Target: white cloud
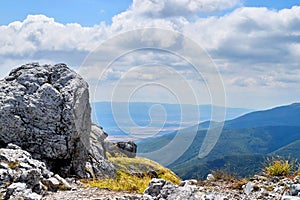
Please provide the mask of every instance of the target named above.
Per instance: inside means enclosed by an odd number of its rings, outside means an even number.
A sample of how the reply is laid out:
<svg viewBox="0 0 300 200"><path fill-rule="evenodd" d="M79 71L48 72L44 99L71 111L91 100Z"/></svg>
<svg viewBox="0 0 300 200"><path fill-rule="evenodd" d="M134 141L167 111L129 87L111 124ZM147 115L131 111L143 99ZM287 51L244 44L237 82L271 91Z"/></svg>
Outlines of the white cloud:
<svg viewBox="0 0 300 200"><path fill-rule="evenodd" d="M131 9L138 14L146 17L155 18L178 17L182 16L185 17L189 17L194 16L200 13L205 13L219 11L227 9L232 8L240 4L240 0L142 0L144 1L138 0L134 0Z"/></svg>
<svg viewBox="0 0 300 200"><path fill-rule="evenodd" d="M196 41L206 49L216 63L222 75L226 88L235 95L229 95L229 102L236 98L239 91L244 91L251 87L261 92L261 98L266 98L267 90L274 91L273 98L282 94L278 88L293 90L299 86L300 74L299 70L300 54L300 6L295 6L290 9L285 9L277 11L264 8L253 8L241 7L221 17L213 17L201 18L196 15L206 12L217 11L239 6L240 1L236 0L210 0L166 0L162 1L154 0L134 0L132 5L128 10L113 17L111 25L102 24L91 27L83 27L78 24L62 24L51 18L41 15L29 15L24 21L14 22L6 26L0 26L0 73L7 73L9 68L28 61L53 62L66 62L72 66L79 67L85 56L107 39L129 30L148 27L156 27L181 32ZM169 58L172 56L149 54L130 54L125 58L116 63L114 67L107 71L106 79L116 80L124 75L128 67L146 64L165 64L172 67L178 72L196 82L197 77L184 67L185 63L181 59ZM106 47L118 53L120 48L131 46L138 46L144 42L154 42L149 34L139 41L134 40L134 37L125 39L115 47ZM132 74L132 78L148 80L167 79L166 74L157 72L156 77L151 74L144 74L138 73ZM161 35L162 40L156 41L160 47L170 47L177 39L166 35ZM87 74L92 78L100 77L97 72ZM295 94L289 99L296 99L300 97ZM105 55L107 59L111 59L110 55ZM176 84L175 80L172 84Z"/></svg>
<svg viewBox="0 0 300 200"><path fill-rule="evenodd" d="M300 77L296 71L299 67L300 21L300 7L296 6L289 9L277 11L264 8L249 8L245 7L237 9L231 13L219 18L213 17L202 19L198 19L195 23L191 23L184 27L184 33L188 35L197 41L205 47L219 66L227 87L232 87L233 85L240 86L242 91L247 87L255 86L258 89L263 90L278 87L288 88L294 84ZM289 81L289 83L280 78L287 73L292 73L295 75L286 77Z"/></svg>
<svg viewBox="0 0 300 200"><path fill-rule="evenodd" d="M28 15L26 19L22 22L17 21L12 23L7 26L1 26L0 29L1 36L0 41L0 55L8 55L31 56L38 51L69 51L67 50L89 51L96 47L98 43L106 39L105 25L102 24L94 27L83 27L78 24L69 24L65 25L55 22L53 18L49 18L43 15Z"/></svg>

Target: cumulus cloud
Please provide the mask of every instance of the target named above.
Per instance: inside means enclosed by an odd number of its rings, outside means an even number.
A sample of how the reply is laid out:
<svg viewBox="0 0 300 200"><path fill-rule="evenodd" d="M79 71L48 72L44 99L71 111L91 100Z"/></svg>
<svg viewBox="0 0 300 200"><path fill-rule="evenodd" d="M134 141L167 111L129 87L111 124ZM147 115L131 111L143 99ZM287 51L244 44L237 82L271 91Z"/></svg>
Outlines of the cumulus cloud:
<svg viewBox="0 0 300 200"><path fill-rule="evenodd" d="M44 15L30 15L23 21L14 22L5 26L0 26L0 57L1 73L8 72L8 68L29 61L52 62L65 62L78 68L88 54L109 38L116 36L120 33L139 28L154 27L177 31L182 33L192 39L205 48L215 62L224 80L225 87L236 96L228 98L236 98L238 92L247 88L260 88L262 92L267 94L265 89L278 91L278 88L289 89L297 89L300 78L299 66L300 58L300 6L295 6L289 9L278 10L271 10L267 8L239 7L241 1L235 0L174 0L166 0L162 1L154 0L134 0L132 5L128 10L113 17L111 26L104 23L90 27L83 27L78 24L62 24ZM136 54L132 53L119 60L106 72L105 79L115 81L124 75L129 67L147 64L165 64L173 68L178 73L187 77L191 82L204 81L193 75L193 71L187 70L187 63L180 58L176 58L162 54L144 53ZM151 39L154 35L149 34L137 41L134 37L123 40L114 47L105 47L117 53L123 48L130 47L137 47L143 43L152 42L163 48L173 45L177 39L168 35L161 35L159 42ZM163 79L167 80L168 76L163 73L158 73L147 74L133 73L131 79L138 77L137 79L152 80ZM200 17L202 13L218 11L230 8L234 10L222 16ZM94 79L100 77L95 71L87 75ZM108 55L104 56L108 59L112 58Z"/></svg>
<svg viewBox="0 0 300 200"><path fill-rule="evenodd" d="M135 12L146 17L155 18L177 17L181 16L185 17L189 17L194 16L200 13L205 13L219 11L226 9L232 8L240 4L240 0L143 0L145 1L138 0L134 0L131 9Z"/></svg>
<svg viewBox="0 0 300 200"><path fill-rule="evenodd" d="M300 77L298 72L300 35L300 6L295 6L290 9L285 9L277 11L264 8L254 8L242 7L222 17L213 17L202 19L198 19L195 23L191 23L184 27L184 33L196 40L206 48L218 66L222 74L227 87L237 86L242 88L243 90L247 87L268 88L276 88L281 87L286 88L292 86L295 81L299 80ZM294 76L287 76L289 83L280 78L290 72Z"/></svg>
<svg viewBox="0 0 300 200"><path fill-rule="evenodd" d="M82 62L87 53L97 46L102 41L106 38L105 28L104 24L91 27L83 27L78 24L69 24L65 25L57 22L52 18L47 17L43 15L28 15L26 19L22 22L18 21L12 23L6 26L0 26L0 57L4 59L25 60L53 60L57 62L62 61L70 61L71 64L76 63L78 64L78 58Z"/></svg>

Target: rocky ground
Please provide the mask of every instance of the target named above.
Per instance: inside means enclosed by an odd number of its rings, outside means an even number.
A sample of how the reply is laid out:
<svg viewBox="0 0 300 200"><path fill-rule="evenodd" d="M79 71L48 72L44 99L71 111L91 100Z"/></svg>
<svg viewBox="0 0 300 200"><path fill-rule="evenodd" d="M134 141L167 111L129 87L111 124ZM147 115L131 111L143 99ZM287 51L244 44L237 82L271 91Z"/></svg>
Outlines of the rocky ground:
<svg viewBox="0 0 300 200"><path fill-rule="evenodd" d="M139 194L136 194L128 192L124 192L120 191L121 192L103 189L93 188L79 188L69 191L49 192L43 198L43 200L80 200L97 200L104 199L102 200L120 199L118 200L125 199L141 199L143 195Z"/></svg>
<svg viewBox="0 0 300 200"><path fill-rule="evenodd" d="M244 180L233 180L229 181L219 180L210 180L199 182L195 180L189 180L181 182L178 186L161 179L152 179L148 187L143 194L139 194L126 192L119 192L94 188L84 188L81 184L74 185L73 189L69 191L49 192L43 196L43 200L71 200L75 199L90 200L98 200L102 199L109 200L131 200L135 199L148 200L157 200L159 199L174 200L249 200L259 199L266 200L300 200L300 175L292 178L268 177L256 175L248 181Z"/></svg>

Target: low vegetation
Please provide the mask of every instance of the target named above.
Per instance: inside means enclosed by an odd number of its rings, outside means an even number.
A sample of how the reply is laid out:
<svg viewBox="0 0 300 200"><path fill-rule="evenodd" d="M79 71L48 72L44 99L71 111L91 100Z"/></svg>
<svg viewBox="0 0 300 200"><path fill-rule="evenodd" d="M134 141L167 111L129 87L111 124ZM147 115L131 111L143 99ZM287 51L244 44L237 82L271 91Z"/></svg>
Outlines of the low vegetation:
<svg viewBox="0 0 300 200"><path fill-rule="evenodd" d="M151 179L151 177L149 176L139 177L117 170L116 179L106 179L102 180L98 179L94 179L84 182L86 186L102 188L103 189L109 189L119 191L128 191L132 192L143 193Z"/></svg>
<svg viewBox="0 0 300 200"><path fill-rule="evenodd" d="M295 168L295 161L291 159L286 159L282 157L272 157L274 158L269 158L266 160L266 164L264 170L265 173L270 176L286 176L290 175L296 171L292 170Z"/></svg>
<svg viewBox="0 0 300 200"><path fill-rule="evenodd" d="M117 166L117 173L115 179L106 179L102 180L98 179L94 179L83 181L86 186L92 187L96 187L104 189L108 189L122 191L128 191L132 192L143 193L147 187L150 181L153 177L153 174L148 172L155 172L156 177L178 184L181 182L180 178L170 170L166 168L155 162L145 158L135 157L137 158L119 157L113 157L108 155L109 160ZM291 176L300 175L300 167L295 160L289 158L275 157L268 157L263 164L263 173L268 176ZM245 178L241 179L233 172L228 169L217 169L210 172L214 176L214 180L218 180L225 181L231 183L231 188L241 190L246 183L250 180Z"/></svg>
<svg viewBox="0 0 300 200"><path fill-rule="evenodd" d="M277 160L275 161L265 168L266 171L268 175L275 176L284 176L289 175L291 170L291 166L288 161L283 161L283 162L279 160Z"/></svg>
<svg viewBox="0 0 300 200"><path fill-rule="evenodd" d="M93 179L86 181L82 181L86 186L102 188L103 189L108 189L122 191L128 191L132 192L143 193L146 188L153 177L153 173L156 173L157 177L161 178L174 183L175 184L179 184L181 181L179 177L170 170L166 168L155 162L145 158L135 157L137 158L119 157L112 157L108 155L109 160L117 166L117 173L115 179L106 179L102 180L98 179Z"/></svg>

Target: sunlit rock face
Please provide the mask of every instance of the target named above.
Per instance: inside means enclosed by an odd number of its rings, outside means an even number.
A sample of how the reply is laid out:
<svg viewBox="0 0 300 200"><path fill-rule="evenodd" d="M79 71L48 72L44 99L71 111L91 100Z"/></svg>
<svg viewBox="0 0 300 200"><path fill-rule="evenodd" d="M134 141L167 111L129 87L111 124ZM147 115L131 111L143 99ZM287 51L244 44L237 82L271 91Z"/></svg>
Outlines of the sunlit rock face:
<svg viewBox="0 0 300 200"><path fill-rule="evenodd" d="M65 64L49 65L42 66L37 63L23 65L13 70L10 73L4 80L0 80L0 143L1 147L5 147L9 143L13 143L32 154L33 158L44 161L51 170L58 173L63 176L74 175L81 177L85 177L85 169L86 161L88 157L89 139L91 128L91 123L88 85L77 73L70 69Z"/></svg>

